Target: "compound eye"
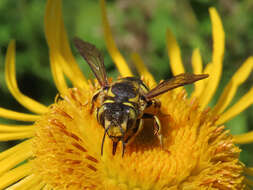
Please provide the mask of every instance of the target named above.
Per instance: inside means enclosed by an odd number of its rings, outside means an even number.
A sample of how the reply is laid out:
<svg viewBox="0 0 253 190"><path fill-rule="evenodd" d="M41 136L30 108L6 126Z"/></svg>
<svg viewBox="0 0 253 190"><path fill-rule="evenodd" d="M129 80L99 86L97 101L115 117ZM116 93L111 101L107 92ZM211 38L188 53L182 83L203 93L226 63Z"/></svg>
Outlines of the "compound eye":
<svg viewBox="0 0 253 190"><path fill-rule="evenodd" d="M104 127L105 127L105 112L106 108L104 105L102 106L101 107L97 109L97 119L100 124Z"/></svg>

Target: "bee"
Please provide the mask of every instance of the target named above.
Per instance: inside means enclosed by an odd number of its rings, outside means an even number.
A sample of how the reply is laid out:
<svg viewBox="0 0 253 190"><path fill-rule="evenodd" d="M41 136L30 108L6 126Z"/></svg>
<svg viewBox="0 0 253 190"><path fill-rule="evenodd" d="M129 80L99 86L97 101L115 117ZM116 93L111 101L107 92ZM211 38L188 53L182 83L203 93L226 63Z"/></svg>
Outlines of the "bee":
<svg viewBox="0 0 253 190"><path fill-rule="evenodd" d="M200 74L198 75L186 73L180 74L162 82L152 89L150 90L144 82L138 78L134 77L129 77L121 78L110 84L106 74L103 57L100 51L93 45L78 38L74 38L74 42L75 46L83 58L88 63L96 78L101 88L97 93L95 93L91 101L93 111L94 103L98 97L101 97L101 106L97 107L96 112L96 117L98 122L104 129L104 133L101 146L101 155L103 155L103 148L106 135L112 140L113 145L112 150L112 154L115 155L117 146L120 141L122 145L122 157L124 155L126 144L130 143L134 138L143 128L143 119L153 119L154 123L154 132L158 137L162 146L162 141L161 126L158 116L145 112L148 108L152 107L156 109L159 109L161 105L159 101L155 97L175 88L196 82L196 81L207 78L208 74Z"/></svg>

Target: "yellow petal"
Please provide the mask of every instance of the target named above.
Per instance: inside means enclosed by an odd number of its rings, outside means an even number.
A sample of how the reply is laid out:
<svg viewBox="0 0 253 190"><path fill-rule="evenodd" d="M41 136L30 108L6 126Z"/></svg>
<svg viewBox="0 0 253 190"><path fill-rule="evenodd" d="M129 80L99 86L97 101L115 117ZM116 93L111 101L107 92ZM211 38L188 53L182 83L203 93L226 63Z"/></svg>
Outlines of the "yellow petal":
<svg viewBox="0 0 253 190"><path fill-rule="evenodd" d="M247 79L252 70L253 66L253 57L249 57L245 62L238 70L231 79L230 81L223 92L216 105L214 109L214 112L219 114L223 112L227 107L233 98L239 86L240 85Z"/></svg>
<svg viewBox="0 0 253 190"><path fill-rule="evenodd" d="M196 74L202 74L203 71L201 70L203 69L202 66L202 60L201 55L199 49L195 49L193 52L192 59L191 63L192 61L193 73ZM190 95L193 97L199 97L204 88L204 83L205 85L206 80L202 80L196 83L194 83L195 88L192 94Z"/></svg>
<svg viewBox="0 0 253 190"><path fill-rule="evenodd" d="M245 167L244 169L244 173L247 175L249 175L253 176L253 168L249 168Z"/></svg>
<svg viewBox="0 0 253 190"><path fill-rule="evenodd" d="M18 140L28 138L33 137L35 133L34 131L22 131L24 132L20 132L6 133L0 133L0 142L3 141Z"/></svg>
<svg viewBox="0 0 253 190"><path fill-rule="evenodd" d="M208 82L204 90L204 91L201 95L200 99L201 109L205 108L213 96L218 86L222 71L222 64L224 52L225 36L221 20L215 8L210 8L209 10L211 18L212 26L213 46L213 51L211 67L210 71L208 72L209 76Z"/></svg>
<svg viewBox="0 0 253 190"><path fill-rule="evenodd" d="M3 132L5 133L10 132L8 133L15 132L19 132L30 131L34 131L35 127L32 125L6 125L0 124L0 130L1 134Z"/></svg>
<svg viewBox="0 0 253 190"><path fill-rule="evenodd" d="M83 87L87 87L87 82L75 60L70 49L69 44L67 38L67 34L65 30L62 15L62 5L61 0L49 0L47 1L45 18L44 20L45 24L45 33L48 45L50 50L50 54L54 54L51 56L61 59L60 61L52 63L50 64L59 64L58 66L60 67L74 85L74 86L82 88Z"/></svg>
<svg viewBox="0 0 253 190"><path fill-rule="evenodd" d="M168 54L170 62L170 66L173 74L174 76L183 73L185 73L185 70L182 62L180 48L176 40L176 39L173 34L169 29L167 29L166 34L166 41L168 50ZM180 87L178 88L173 90L173 91L178 92L183 91L181 90L185 88L184 87Z"/></svg>
<svg viewBox="0 0 253 190"><path fill-rule="evenodd" d="M62 19L61 20L61 30L60 37L61 46L60 46L62 54L61 52L61 55L67 60L64 62L63 69L66 74L69 70L71 72L68 74L69 78L72 77L71 80L72 80L75 87L83 88L87 88L88 86L87 80L86 79L79 67L74 57L70 48L66 31L64 26L63 19ZM61 15L61 19L62 17Z"/></svg>
<svg viewBox="0 0 253 190"><path fill-rule="evenodd" d="M42 179L38 176L34 174L32 174L24 178L17 183L13 185L6 189L7 190L25 190L30 189L34 190L34 188L36 185L41 183Z"/></svg>
<svg viewBox="0 0 253 190"><path fill-rule="evenodd" d="M212 70L213 64L211 62L207 64L204 70L204 74L207 74L212 72ZM210 77L206 79L206 81L209 80Z"/></svg>
<svg viewBox="0 0 253 190"><path fill-rule="evenodd" d="M253 181L248 178L245 178L244 180L247 185L251 187L253 187ZM247 190L251 190L251 189L247 187Z"/></svg>
<svg viewBox="0 0 253 190"><path fill-rule="evenodd" d="M8 159L9 155L11 157L13 154L22 153L22 151L27 150L30 148L31 148L32 141L31 140L27 140L25 141L24 141L14 146L13 147L6 150L0 153L0 161L6 158Z"/></svg>
<svg viewBox="0 0 253 190"><path fill-rule="evenodd" d="M1 166L0 171L1 176L4 172L6 172L11 169L18 165L20 163L24 161L30 157L32 156L32 148L30 143L28 147L28 144L25 146L22 147L27 147L30 149L26 149L20 150L17 152L15 152L6 158L0 161Z"/></svg>
<svg viewBox="0 0 253 190"><path fill-rule="evenodd" d="M32 164L30 163L26 163L22 165L9 171L1 176L0 177L0 189L3 189L14 183L18 181L24 177L28 175L32 172Z"/></svg>
<svg viewBox="0 0 253 190"><path fill-rule="evenodd" d="M241 99L230 108L222 114L217 122L217 124L222 124L231 119L237 115L248 107L253 103L253 88L251 88Z"/></svg>
<svg viewBox="0 0 253 190"><path fill-rule="evenodd" d="M138 53L133 53L131 56L132 59L135 65L140 76L144 76L144 77L148 82L150 87L152 88L153 87L157 85L155 84L157 84L152 75L148 70L144 63L143 62L143 61Z"/></svg>
<svg viewBox="0 0 253 190"><path fill-rule="evenodd" d="M238 135L234 135L234 142L238 144L245 144L252 143L253 141L253 131L243 134Z"/></svg>
<svg viewBox="0 0 253 190"><path fill-rule="evenodd" d="M40 183L36 184L33 185L33 190L42 190L43 187L43 190L45 189L45 182L41 181Z"/></svg>
<svg viewBox="0 0 253 190"><path fill-rule="evenodd" d="M15 98L18 102L31 111L40 114L42 114L48 111L48 109L47 107L32 99L28 97L21 93L17 85L16 77L15 62L15 42L13 41L11 41L8 47L5 62L5 78L7 86L11 93Z"/></svg>
<svg viewBox="0 0 253 190"><path fill-rule="evenodd" d="M200 52L198 48L196 48L193 52L192 58L192 62L193 72L195 74L202 74L202 70L203 68L202 64L202 60Z"/></svg>
<svg viewBox="0 0 253 190"><path fill-rule="evenodd" d="M182 63L181 55L179 46L176 40L176 39L170 30L168 29L166 33L167 46L168 50L168 54L170 62L170 67L171 65L172 72L174 76L183 73L185 73L185 71L184 67Z"/></svg>
<svg viewBox="0 0 253 190"><path fill-rule="evenodd" d="M105 0L100 0L100 4L102 13L102 17L104 33L106 45L108 50L111 57L115 63L121 75L122 76L124 77L133 75L127 64L125 60L119 51L114 40L112 36L112 34L107 17L106 9L105 4Z"/></svg>
<svg viewBox="0 0 253 190"><path fill-rule="evenodd" d="M40 117L39 115L35 115L23 113L17 112L11 110L5 109L0 107L0 117L14 120L25 121L35 121L39 119Z"/></svg>
<svg viewBox="0 0 253 190"><path fill-rule="evenodd" d="M43 190L52 190L52 187L50 185L46 184L44 188L43 186Z"/></svg>
<svg viewBox="0 0 253 190"><path fill-rule="evenodd" d="M66 83L62 69L60 66L63 60L59 54L55 54L51 53L50 56L50 62L51 70L56 87L61 94L63 95L67 91L68 87Z"/></svg>

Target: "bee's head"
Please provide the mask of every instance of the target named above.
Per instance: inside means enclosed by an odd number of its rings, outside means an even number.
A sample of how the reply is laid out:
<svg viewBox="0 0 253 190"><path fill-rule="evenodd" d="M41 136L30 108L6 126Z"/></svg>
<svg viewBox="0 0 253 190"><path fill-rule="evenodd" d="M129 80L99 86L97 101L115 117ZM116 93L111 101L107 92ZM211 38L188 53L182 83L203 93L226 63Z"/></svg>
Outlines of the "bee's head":
<svg viewBox="0 0 253 190"><path fill-rule="evenodd" d="M109 138L113 141L113 154L115 154L117 143L122 140L123 150L123 154L124 152L124 147L125 145L128 141L137 131L136 129L135 131L136 126L137 114L135 110L132 106L130 106L120 103L116 103L112 102L114 103L106 103L101 106L98 110L97 114L97 118L99 122L105 129L104 138L107 133ZM103 145L104 139L103 137L101 155L103 150Z"/></svg>

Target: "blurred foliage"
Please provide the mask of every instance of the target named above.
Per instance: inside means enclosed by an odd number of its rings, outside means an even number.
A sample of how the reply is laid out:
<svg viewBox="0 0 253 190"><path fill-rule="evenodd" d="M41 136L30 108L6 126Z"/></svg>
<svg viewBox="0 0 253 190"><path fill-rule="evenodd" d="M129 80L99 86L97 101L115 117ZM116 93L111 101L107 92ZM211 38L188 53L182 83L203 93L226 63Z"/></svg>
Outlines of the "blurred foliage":
<svg viewBox="0 0 253 190"><path fill-rule="evenodd" d="M129 58L129 54L135 51L140 53L146 64L157 80L168 78L172 75L170 70L165 41L165 32L167 28L170 28L176 36L181 48L184 64L188 72L191 72L191 54L194 48L199 48L206 65L211 59L212 46L211 25L209 15L208 8L212 6L216 7L222 19L226 35L226 50L224 59L223 76L221 83L214 99L211 104L216 102L224 87L233 74L253 51L253 1L249 0L240 1L232 0L229 1L225 0L172 0L168 1L162 0L147 0L143 1L139 0L107 0L107 7L108 15L115 39L119 48L129 63L132 69L135 69ZM43 19L45 7L45 1L27 0L12 1L6 0L1 0L0 3L0 80L0 90L1 96L0 103L2 107L25 112L27 111L15 101L8 91L4 81L4 58L8 44L11 39L16 39L16 66L18 83L22 92L35 99L43 103L48 105L53 102L57 92L54 85L49 66L48 50L44 35L43 26ZM74 36L78 36L94 44L100 48L105 56L105 62L108 75L115 78L118 74L106 50L101 25L101 18L99 4L98 0L81 0L71 1L63 0L63 10L65 25L69 35L70 43ZM251 107L231 121L226 124L236 134L242 133L253 129L253 108ZM249 164L253 165L252 157L253 153L251 144L243 147L242 159ZM74 53L85 75L89 78L93 77L87 64L84 64L77 52L71 44ZM253 80L252 75L247 83L240 87L234 102L240 98L252 85Z"/></svg>

